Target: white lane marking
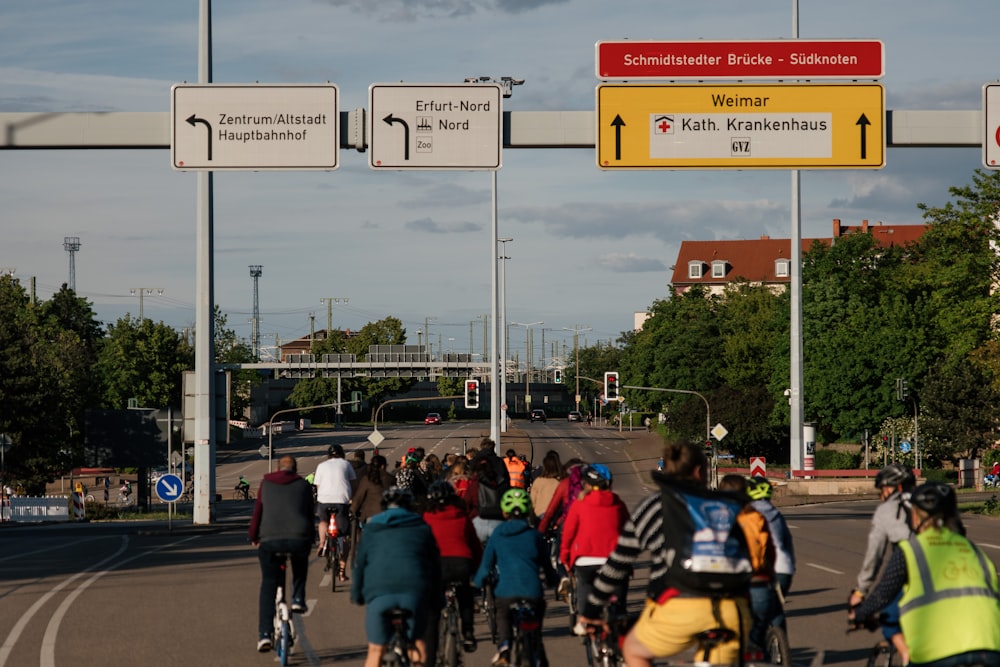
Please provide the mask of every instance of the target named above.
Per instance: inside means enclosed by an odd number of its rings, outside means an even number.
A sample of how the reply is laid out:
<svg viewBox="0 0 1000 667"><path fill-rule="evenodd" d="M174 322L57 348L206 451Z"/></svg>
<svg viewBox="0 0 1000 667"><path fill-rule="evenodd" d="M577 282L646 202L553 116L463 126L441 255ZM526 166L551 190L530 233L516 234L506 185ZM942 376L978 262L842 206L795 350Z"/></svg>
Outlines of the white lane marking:
<svg viewBox="0 0 1000 667"><path fill-rule="evenodd" d="M994 549L1000 549L1000 545L997 545L985 543L978 543L978 546Z"/></svg>
<svg viewBox="0 0 1000 667"><path fill-rule="evenodd" d="M128 536L121 536L122 544L116 552L103 560L61 582L47 593L39 598L21 617L11 630L0 649L0 667L5 665L15 644L32 618L45 603L59 591L87 573L118 557L127 548Z"/></svg>
<svg viewBox="0 0 1000 667"><path fill-rule="evenodd" d="M51 618L43 637L39 663L40 667L55 667L55 649L56 639L62 620L77 597L81 594L92 584L106 574L132 561L146 557L150 554L199 538L199 535L193 535L158 547L145 550L140 553L116 563L94 574L79 586L63 600Z"/></svg>
<svg viewBox="0 0 1000 667"><path fill-rule="evenodd" d="M811 567L827 572L841 575L845 574L844 572L834 569L826 567L813 563L805 563Z"/></svg>

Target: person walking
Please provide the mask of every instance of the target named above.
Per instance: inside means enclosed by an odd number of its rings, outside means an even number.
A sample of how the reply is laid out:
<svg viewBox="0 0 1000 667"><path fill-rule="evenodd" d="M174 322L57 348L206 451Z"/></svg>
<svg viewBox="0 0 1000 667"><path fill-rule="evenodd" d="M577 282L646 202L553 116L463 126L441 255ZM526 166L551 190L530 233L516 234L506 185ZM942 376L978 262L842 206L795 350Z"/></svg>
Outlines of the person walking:
<svg viewBox="0 0 1000 667"><path fill-rule="evenodd" d="M290 554L292 574L292 600L291 609L293 613L305 613L307 609L305 601L309 554L315 533L313 521L314 512L312 491L308 483L297 474L297 463L294 457L286 455L279 458L277 471L264 476L259 487L248 532L250 543L257 547L261 573L258 607L258 633L257 650L264 653L272 649L274 638L272 634L277 592L285 553Z"/></svg>

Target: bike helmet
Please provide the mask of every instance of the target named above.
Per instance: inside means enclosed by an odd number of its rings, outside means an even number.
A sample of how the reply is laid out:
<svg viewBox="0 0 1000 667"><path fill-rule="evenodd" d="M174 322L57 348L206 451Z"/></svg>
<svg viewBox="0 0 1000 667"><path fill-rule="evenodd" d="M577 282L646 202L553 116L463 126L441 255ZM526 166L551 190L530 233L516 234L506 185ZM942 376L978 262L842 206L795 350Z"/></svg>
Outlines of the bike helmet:
<svg viewBox="0 0 1000 667"><path fill-rule="evenodd" d="M612 474L606 465L598 463L594 463L586 467L582 474L585 481L592 486L607 488L610 484L612 480Z"/></svg>
<svg viewBox="0 0 1000 667"><path fill-rule="evenodd" d="M333 444L328 447L328 456L339 458L345 458L345 452L343 446L339 444Z"/></svg>
<svg viewBox="0 0 1000 667"><path fill-rule="evenodd" d="M391 486L382 493L381 504L383 510L395 507L406 509L412 509L414 502L414 496L410 489L396 486Z"/></svg>
<svg viewBox="0 0 1000 667"><path fill-rule="evenodd" d="M532 510L531 500L528 493L523 488L511 488L505 492L501 498L500 505L501 510L505 515L520 516L527 516L531 514Z"/></svg>
<svg viewBox="0 0 1000 667"><path fill-rule="evenodd" d="M909 497L908 504L914 506L932 516L953 516L957 514L957 498L952 487L941 482L932 481L919 485Z"/></svg>
<svg viewBox="0 0 1000 667"><path fill-rule="evenodd" d="M901 484L905 487L912 486L916 481L912 469L908 466L902 463L891 463L878 472L875 478L875 487L879 489L886 487L894 487Z"/></svg>
<svg viewBox="0 0 1000 667"><path fill-rule="evenodd" d="M751 500L771 499L773 493L773 488L770 482L764 477L756 476L748 480L747 493Z"/></svg>
<svg viewBox="0 0 1000 667"><path fill-rule="evenodd" d="M448 481L442 480L438 480L433 482L428 490L427 497L428 501L432 504L443 504L456 495L454 488Z"/></svg>

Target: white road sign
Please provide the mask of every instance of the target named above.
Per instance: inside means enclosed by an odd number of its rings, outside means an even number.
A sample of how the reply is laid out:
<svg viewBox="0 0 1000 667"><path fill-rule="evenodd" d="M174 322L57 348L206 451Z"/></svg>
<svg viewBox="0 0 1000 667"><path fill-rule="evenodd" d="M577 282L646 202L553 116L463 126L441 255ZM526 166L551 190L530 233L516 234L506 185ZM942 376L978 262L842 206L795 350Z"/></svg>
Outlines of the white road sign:
<svg viewBox="0 0 1000 667"><path fill-rule="evenodd" d="M332 84L307 85L257 84L176 84L171 89L171 148L172 166L178 170L220 171L225 170L333 170L339 167L339 125L338 88Z"/></svg>
<svg viewBox="0 0 1000 667"><path fill-rule="evenodd" d="M720 441L724 439L728 433L728 431L721 423L717 423L710 431L711 435L716 438L716 440Z"/></svg>
<svg viewBox="0 0 1000 667"><path fill-rule="evenodd" d="M989 169L1000 169L1000 84L986 84L983 88L983 114L985 121L985 135L983 139L983 165Z"/></svg>
<svg viewBox="0 0 1000 667"><path fill-rule="evenodd" d="M502 143L502 90L500 84L404 84L378 83L369 87L369 164L372 169L475 170L495 170L501 167Z"/></svg>

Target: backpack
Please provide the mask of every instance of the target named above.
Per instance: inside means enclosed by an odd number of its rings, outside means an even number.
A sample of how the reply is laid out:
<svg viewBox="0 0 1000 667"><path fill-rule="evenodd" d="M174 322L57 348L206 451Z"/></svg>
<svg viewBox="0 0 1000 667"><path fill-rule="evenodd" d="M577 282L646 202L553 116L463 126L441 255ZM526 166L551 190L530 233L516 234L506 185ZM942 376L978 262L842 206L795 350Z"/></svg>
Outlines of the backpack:
<svg viewBox="0 0 1000 667"><path fill-rule="evenodd" d="M510 487L504 484L491 484L480 478L478 485L478 515L483 519L490 519L503 520L503 514L500 506L500 502L504 492Z"/></svg>
<svg viewBox="0 0 1000 667"><path fill-rule="evenodd" d="M748 544L737 518L744 504L732 495L724 492L702 488L658 475L662 488L664 553L667 570L662 582L664 588L675 588L684 593L728 597L745 594L750 584L753 570Z"/></svg>

